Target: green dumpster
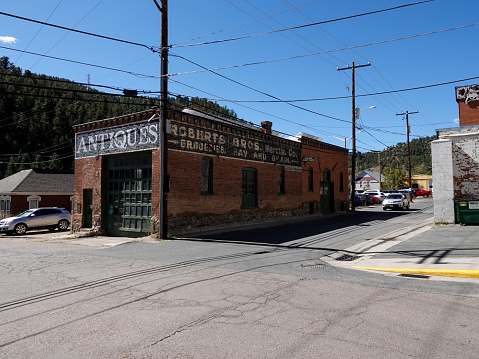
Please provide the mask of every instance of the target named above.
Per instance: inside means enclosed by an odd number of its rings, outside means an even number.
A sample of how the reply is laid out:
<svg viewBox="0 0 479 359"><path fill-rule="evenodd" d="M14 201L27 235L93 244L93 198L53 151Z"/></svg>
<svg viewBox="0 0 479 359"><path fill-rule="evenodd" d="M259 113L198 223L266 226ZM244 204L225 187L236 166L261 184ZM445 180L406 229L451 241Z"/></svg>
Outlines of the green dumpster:
<svg viewBox="0 0 479 359"><path fill-rule="evenodd" d="M455 202L456 222L463 224L479 224L479 200L456 200Z"/></svg>

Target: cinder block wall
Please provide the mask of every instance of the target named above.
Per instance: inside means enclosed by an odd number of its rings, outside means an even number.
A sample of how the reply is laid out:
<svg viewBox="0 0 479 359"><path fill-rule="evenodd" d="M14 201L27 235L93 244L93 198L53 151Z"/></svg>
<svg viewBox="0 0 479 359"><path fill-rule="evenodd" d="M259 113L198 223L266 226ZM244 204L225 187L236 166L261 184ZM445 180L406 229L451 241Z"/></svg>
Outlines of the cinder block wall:
<svg viewBox="0 0 479 359"><path fill-rule="evenodd" d="M455 223L454 206L454 191L452 149L453 145L452 141L447 139L441 139L432 142L432 161L434 184L434 217L435 223Z"/></svg>
<svg viewBox="0 0 479 359"><path fill-rule="evenodd" d="M442 130L438 132L439 139L432 142L432 161L433 167L434 189L435 223L454 223L454 218L455 200L466 200L464 199L477 200L479 197L479 126L470 126L457 129Z"/></svg>

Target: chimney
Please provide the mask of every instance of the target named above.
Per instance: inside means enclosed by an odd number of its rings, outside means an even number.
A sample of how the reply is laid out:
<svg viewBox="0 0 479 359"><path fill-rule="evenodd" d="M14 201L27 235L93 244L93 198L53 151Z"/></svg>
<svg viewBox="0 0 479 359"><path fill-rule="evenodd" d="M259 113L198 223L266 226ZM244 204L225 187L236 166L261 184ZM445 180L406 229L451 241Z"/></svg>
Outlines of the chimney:
<svg viewBox="0 0 479 359"><path fill-rule="evenodd" d="M272 132L272 122L268 121L262 121L261 123L262 131L267 134L271 134Z"/></svg>
<svg viewBox="0 0 479 359"><path fill-rule="evenodd" d="M475 84L477 85L472 85L456 87L456 100L458 104L459 110L459 126L479 126L479 85Z"/></svg>

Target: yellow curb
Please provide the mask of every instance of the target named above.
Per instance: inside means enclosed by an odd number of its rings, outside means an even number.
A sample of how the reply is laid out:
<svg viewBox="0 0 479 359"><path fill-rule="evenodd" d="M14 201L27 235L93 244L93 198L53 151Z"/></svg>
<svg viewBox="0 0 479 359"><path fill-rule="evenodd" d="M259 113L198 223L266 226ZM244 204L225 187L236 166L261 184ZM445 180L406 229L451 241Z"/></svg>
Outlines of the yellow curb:
<svg viewBox="0 0 479 359"><path fill-rule="evenodd" d="M356 268L361 269L381 271L402 273L409 274L434 275L435 276L457 277L466 278L479 278L479 270L456 270L434 269L425 269L403 268L391 268L373 267L351 266L351 268Z"/></svg>

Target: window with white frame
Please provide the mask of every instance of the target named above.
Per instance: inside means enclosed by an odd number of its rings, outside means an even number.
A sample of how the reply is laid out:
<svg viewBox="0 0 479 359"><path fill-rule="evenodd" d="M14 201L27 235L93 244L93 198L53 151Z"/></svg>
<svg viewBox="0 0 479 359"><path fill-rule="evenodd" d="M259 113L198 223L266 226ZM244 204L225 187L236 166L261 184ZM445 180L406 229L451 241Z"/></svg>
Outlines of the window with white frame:
<svg viewBox="0 0 479 359"><path fill-rule="evenodd" d="M40 203L41 199L41 197L39 196L30 196L26 198L29 204L29 209L32 209L39 208Z"/></svg>
<svg viewBox="0 0 479 359"><path fill-rule="evenodd" d="M5 218L10 216L11 197L9 196L0 196L0 218Z"/></svg>

